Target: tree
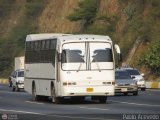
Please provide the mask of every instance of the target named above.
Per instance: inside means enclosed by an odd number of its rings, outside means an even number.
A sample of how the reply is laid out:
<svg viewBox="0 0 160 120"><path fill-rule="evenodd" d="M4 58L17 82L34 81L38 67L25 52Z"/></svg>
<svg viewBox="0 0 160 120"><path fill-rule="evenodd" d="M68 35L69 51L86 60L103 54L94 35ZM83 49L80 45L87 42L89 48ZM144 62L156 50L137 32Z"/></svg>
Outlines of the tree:
<svg viewBox="0 0 160 120"><path fill-rule="evenodd" d="M140 64L142 65L142 64L147 66L152 72L152 73L159 74L160 74L160 53L159 55L160 47L160 41L157 41L151 44L151 47L146 53L140 60Z"/></svg>
<svg viewBox="0 0 160 120"><path fill-rule="evenodd" d="M94 22L93 21L94 17L95 18L97 11L99 0L84 0L80 2L79 1L78 8L74 9L75 11L67 17L70 21L73 21L84 20L88 23Z"/></svg>

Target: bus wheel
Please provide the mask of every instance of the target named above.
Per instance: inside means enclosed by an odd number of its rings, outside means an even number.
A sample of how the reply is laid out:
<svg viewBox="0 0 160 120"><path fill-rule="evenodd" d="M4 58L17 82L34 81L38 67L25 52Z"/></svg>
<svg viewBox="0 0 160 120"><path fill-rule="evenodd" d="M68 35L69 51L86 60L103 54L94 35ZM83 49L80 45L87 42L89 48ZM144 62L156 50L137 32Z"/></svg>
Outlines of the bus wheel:
<svg viewBox="0 0 160 120"><path fill-rule="evenodd" d="M133 95L136 96L138 95L138 91L136 92L134 92Z"/></svg>
<svg viewBox="0 0 160 120"><path fill-rule="evenodd" d="M21 90L18 88L18 84L15 88L15 91L18 92Z"/></svg>
<svg viewBox="0 0 160 120"><path fill-rule="evenodd" d="M56 97L55 91L55 87L51 86L51 96L52 102L59 103L60 103L60 98L58 97Z"/></svg>
<svg viewBox="0 0 160 120"><path fill-rule="evenodd" d="M16 87L12 86L12 91L15 92L15 88Z"/></svg>
<svg viewBox="0 0 160 120"><path fill-rule="evenodd" d="M38 100L38 96L35 94L37 94L36 91L36 87L34 83L32 86L32 97L33 101L37 101Z"/></svg>
<svg viewBox="0 0 160 120"><path fill-rule="evenodd" d="M100 104L101 103L106 103L107 97L106 96L103 96L99 97Z"/></svg>
<svg viewBox="0 0 160 120"><path fill-rule="evenodd" d="M126 92L125 91L124 96L127 96L129 94Z"/></svg>

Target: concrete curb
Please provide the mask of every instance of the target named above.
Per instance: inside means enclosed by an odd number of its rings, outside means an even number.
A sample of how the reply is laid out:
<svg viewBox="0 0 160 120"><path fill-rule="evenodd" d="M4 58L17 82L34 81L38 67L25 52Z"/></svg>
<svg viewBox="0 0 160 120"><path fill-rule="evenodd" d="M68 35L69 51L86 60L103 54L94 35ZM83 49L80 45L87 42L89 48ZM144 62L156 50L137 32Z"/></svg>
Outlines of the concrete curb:
<svg viewBox="0 0 160 120"><path fill-rule="evenodd" d="M159 89L160 87L160 82L146 82L146 88L148 88Z"/></svg>
<svg viewBox="0 0 160 120"><path fill-rule="evenodd" d="M8 84L8 79L0 79L0 84Z"/></svg>

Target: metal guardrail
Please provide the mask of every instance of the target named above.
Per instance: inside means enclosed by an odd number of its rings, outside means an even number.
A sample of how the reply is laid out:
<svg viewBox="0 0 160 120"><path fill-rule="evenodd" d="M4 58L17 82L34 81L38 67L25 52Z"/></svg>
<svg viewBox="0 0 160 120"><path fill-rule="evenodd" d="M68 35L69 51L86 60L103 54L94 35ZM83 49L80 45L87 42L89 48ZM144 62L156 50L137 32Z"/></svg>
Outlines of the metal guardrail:
<svg viewBox="0 0 160 120"><path fill-rule="evenodd" d="M146 88L151 88L156 89L160 88L160 82L146 82Z"/></svg>
<svg viewBox="0 0 160 120"><path fill-rule="evenodd" d="M160 89L160 82L146 82L146 88ZM8 84L8 79L0 79L0 84Z"/></svg>
<svg viewBox="0 0 160 120"><path fill-rule="evenodd" d="M8 84L8 79L0 79L0 84Z"/></svg>

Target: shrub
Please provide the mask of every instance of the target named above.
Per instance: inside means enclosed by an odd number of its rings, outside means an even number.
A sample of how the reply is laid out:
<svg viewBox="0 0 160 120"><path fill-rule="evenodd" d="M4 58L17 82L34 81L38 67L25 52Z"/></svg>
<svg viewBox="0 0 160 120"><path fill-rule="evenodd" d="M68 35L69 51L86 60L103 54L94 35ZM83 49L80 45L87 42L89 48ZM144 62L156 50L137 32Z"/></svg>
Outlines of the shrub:
<svg viewBox="0 0 160 120"><path fill-rule="evenodd" d="M144 55L140 58L139 63L140 65L144 65L148 67L149 69L150 67L151 72L155 74L159 74L160 76L160 55L158 51L160 51L160 41L157 41L152 43L150 49L144 54L146 55Z"/></svg>
<svg viewBox="0 0 160 120"><path fill-rule="evenodd" d="M4 17L8 15L11 10L11 8L12 4L16 1L14 0L0 0L0 17Z"/></svg>
<svg viewBox="0 0 160 120"><path fill-rule="evenodd" d="M44 7L44 0L27 0L27 3L25 7L26 7L26 11L25 9L26 13L26 15L29 17L34 17L39 15L42 11Z"/></svg>
<svg viewBox="0 0 160 120"><path fill-rule="evenodd" d="M77 7L74 12L67 17L70 21L87 20L85 21L88 23L92 22L95 17L97 12L98 4L99 1L97 0L82 0L84 1L80 1L78 5L78 9Z"/></svg>

